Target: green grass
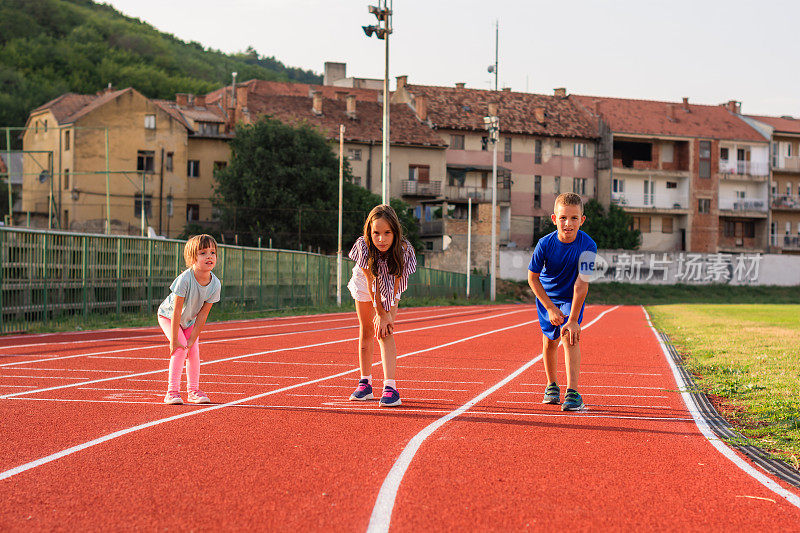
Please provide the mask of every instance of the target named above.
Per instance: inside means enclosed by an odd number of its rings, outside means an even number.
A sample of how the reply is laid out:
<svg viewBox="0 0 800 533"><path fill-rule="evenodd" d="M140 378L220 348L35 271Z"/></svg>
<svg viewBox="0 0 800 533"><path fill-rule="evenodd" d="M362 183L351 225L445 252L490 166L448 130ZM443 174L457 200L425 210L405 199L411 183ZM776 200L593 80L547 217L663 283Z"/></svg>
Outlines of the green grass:
<svg viewBox="0 0 800 533"><path fill-rule="evenodd" d="M752 444L800 469L800 319L800 304L715 304L659 305L647 307L656 327L667 333L683 358L685 367L691 372L700 391L708 395L722 415Z"/></svg>

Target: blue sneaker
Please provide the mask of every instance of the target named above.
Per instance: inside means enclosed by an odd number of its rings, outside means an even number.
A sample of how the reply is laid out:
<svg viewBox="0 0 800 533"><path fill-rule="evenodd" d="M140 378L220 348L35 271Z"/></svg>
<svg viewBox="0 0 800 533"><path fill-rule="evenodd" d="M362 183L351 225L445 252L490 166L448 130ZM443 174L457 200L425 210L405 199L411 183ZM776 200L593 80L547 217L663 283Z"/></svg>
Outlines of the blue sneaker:
<svg viewBox="0 0 800 533"><path fill-rule="evenodd" d="M554 382L549 384L546 388L542 402L544 404L556 404L560 403L560 389L557 384Z"/></svg>
<svg viewBox="0 0 800 533"><path fill-rule="evenodd" d="M380 406L388 407L397 406L401 405L400 395L396 389L386 386L388 387L384 387L383 394L380 400Z"/></svg>
<svg viewBox="0 0 800 533"><path fill-rule="evenodd" d="M350 396L349 400L357 400L362 401L367 400L375 398L372 393L372 387L369 383L369 379L363 379L359 381L357 388Z"/></svg>
<svg viewBox="0 0 800 533"><path fill-rule="evenodd" d="M576 390L572 389L567 389L561 409L563 411L578 411L584 409L585 405L580 394Z"/></svg>

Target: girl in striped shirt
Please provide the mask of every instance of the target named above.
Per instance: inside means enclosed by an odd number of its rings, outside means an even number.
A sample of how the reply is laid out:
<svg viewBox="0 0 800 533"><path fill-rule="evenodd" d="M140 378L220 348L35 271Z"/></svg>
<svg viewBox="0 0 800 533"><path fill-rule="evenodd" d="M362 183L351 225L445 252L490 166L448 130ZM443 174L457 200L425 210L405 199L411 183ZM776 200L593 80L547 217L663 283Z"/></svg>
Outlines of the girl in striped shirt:
<svg viewBox="0 0 800 533"><path fill-rule="evenodd" d="M380 406L398 406L402 404L395 383L396 349L393 333L401 293L407 289L409 275L416 271L416 261L413 246L402 236L402 229L397 215L393 208L386 204L374 207L365 221L363 235L357 239L348 256L356 262L348 287L354 299L360 327L359 346L359 358L361 377L356 390L350 395L350 400L368 400L373 398L371 372L374 344L373 336L378 339L382 359L384 378L384 387L380 402Z"/></svg>

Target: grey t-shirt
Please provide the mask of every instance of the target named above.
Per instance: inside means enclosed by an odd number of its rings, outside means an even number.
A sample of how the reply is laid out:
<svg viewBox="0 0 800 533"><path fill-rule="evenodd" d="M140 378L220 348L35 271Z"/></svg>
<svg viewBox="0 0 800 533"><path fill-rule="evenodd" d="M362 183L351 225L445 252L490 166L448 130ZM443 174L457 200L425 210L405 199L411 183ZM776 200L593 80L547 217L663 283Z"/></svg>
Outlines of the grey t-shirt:
<svg viewBox="0 0 800 533"><path fill-rule="evenodd" d="M181 315L181 326L186 329L193 324L204 303L208 302L213 304L220 300L221 282L212 272L210 282L205 286L200 285L194 275L193 271L190 267L182 273L175 279L170 288L171 292L167 298L159 305L158 315L171 319L173 314L175 298L179 295L185 299Z"/></svg>

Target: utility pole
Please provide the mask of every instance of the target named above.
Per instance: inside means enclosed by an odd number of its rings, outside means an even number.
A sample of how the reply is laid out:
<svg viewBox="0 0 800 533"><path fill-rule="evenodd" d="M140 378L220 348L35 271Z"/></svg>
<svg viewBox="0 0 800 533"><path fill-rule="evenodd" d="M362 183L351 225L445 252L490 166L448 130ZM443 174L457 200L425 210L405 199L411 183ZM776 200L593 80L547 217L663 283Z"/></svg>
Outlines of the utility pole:
<svg viewBox="0 0 800 533"><path fill-rule="evenodd" d="M496 272L497 230L496 226L497 198L497 147L499 139L499 117L493 114L484 118L484 122L489 134L489 139L493 146L492 188L491 232L490 280L490 300L495 302L496 296Z"/></svg>
<svg viewBox="0 0 800 533"><path fill-rule="evenodd" d="M343 194L343 140L345 129L344 125L340 123L339 135L340 133L339 152L339 177L338 200L338 231L337 236L338 240L337 247L337 293L337 306L341 307L342 262L342 226Z"/></svg>

